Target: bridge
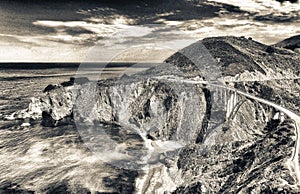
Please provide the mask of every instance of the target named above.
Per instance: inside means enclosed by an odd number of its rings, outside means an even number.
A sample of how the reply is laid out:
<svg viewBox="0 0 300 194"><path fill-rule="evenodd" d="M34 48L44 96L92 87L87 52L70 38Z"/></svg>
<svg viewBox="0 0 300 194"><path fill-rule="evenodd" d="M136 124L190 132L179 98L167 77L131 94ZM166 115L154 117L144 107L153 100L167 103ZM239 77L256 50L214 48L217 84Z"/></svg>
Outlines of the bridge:
<svg viewBox="0 0 300 194"><path fill-rule="evenodd" d="M213 87L225 89L225 90L233 92L233 97L232 104L226 105L233 111L229 114L226 115L229 117L233 117L234 120L234 117L235 113L241 105L242 102L238 104L237 95L238 94L246 98L254 100L272 107L281 112L285 114L289 117L294 121L294 126L295 130L296 138L295 146L291 157L287 162L286 164L288 167L291 173L295 175L297 179L298 185L300 185L300 174L299 161L300 139L300 118L297 114L290 110L266 99L260 98L245 92L232 87L212 82L200 80L180 79L170 76L164 76L160 77L155 77L154 79L167 81L172 82L176 82L192 84L198 85L200 84L207 85Z"/></svg>

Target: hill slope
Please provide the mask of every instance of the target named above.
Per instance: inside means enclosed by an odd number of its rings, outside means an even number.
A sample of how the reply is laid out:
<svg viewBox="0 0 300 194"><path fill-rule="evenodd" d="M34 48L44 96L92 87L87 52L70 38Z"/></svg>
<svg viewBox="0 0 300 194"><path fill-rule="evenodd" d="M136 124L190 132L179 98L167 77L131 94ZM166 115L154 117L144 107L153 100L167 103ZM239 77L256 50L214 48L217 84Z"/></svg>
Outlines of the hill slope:
<svg viewBox="0 0 300 194"><path fill-rule="evenodd" d="M288 165L295 153L297 136L294 120L273 107L233 92L238 90L273 102L299 114L299 95L300 89L299 78L299 54L285 49L265 45L249 39L233 37L217 37L202 40L187 47L170 57L161 65L140 73L115 79L79 83L79 79L72 84L53 87L40 98L33 100L28 109L17 113L13 116L20 118L42 118L43 124L57 128L75 123L83 141L93 154L101 154L102 159L98 162L108 163L117 169L124 168L136 173L134 185L136 192L147 193L207 193L275 193L280 192L297 194L300 190L295 170ZM97 187L97 191L111 191L120 192L120 185L125 182L111 182L107 179L103 179L104 184ZM221 87L212 87L209 83L213 83ZM69 177L70 182L76 178ZM115 154L115 159L109 153ZM124 172L120 170L121 178Z"/></svg>

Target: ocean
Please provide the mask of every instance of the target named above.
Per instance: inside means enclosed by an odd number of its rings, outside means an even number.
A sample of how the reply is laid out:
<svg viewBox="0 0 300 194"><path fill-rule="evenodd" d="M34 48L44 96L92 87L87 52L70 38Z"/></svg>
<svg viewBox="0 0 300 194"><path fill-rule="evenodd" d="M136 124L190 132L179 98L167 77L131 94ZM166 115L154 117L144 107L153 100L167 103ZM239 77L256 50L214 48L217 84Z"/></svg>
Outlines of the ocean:
<svg viewBox="0 0 300 194"><path fill-rule="evenodd" d="M13 112L27 108L32 98L41 95L44 88L50 84L58 84L68 80L78 74L77 70L80 64L42 64L37 63L33 64L0 64L0 151L0 193L19 192L29 192L67 193L71 190L75 193L87 193L91 191L103 191L108 192L113 189L121 188L133 191L133 182L137 172L121 171L98 160L88 148L83 143L74 125L61 126L53 128L42 126L40 120L32 121L32 125L28 127L23 127L22 124L27 121L17 120L8 120L4 118L14 113ZM115 64L105 69L103 74L103 68L98 68L96 72L102 71L101 77L105 78L117 76L131 65L129 64ZM88 71L95 72L95 68ZM102 181L107 179L107 183Z"/></svg>

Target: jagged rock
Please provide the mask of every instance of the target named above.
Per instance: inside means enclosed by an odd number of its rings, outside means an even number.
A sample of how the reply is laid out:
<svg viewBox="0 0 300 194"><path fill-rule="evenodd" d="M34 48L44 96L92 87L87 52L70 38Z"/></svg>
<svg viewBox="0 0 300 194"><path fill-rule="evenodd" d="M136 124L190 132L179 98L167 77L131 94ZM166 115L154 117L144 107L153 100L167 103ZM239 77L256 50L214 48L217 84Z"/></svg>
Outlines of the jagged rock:
<svg viewBox="0 0 300 194"><path fill-rule="evenodd" d="M66 87L74 85L75 83L78 84L83 84L91 81L86 77L75 77L77 78L71 77L70 80L65 82L61 83L61 86Z"/></svg>
<svg viewBox="0 0 300 194"><path fill-rule="evenodd" d="M43 91L44 93L47 92L48 92L58 87L56 86L51 84L47 86Z"/></svg>
<svg viewBox="0 0 300 194"><path fill-rule="evenodd" d="M171 193L174 194L189 194L202 193L203 191L201 190L201 186L202 186L200 182L199 182L192 184L186 187L179 187L173 192Z"/></svg>
<svg viewBox="0 0 300 194"><path fill-rule="evenodd" d="M238 96L235 92L211 87L206 83L212 82L225 87L230 87L269 100L298 113L300 104L292 91L300 91L299 80L293 79L299 75L299 54L287 50L262 44L246 38L226 37L218 37L205 39L181 50L166 60L164 64L140 73L115 79L103 80L96 82L90 82L86 80L79 85L73 80L46 92L42 97L33 100L28 109L14 115L20 118L43 118L44 125L55 126L65 122L75 122L79 130L85 130L82 137L83 141L87 141L86 137L93 134L89 126L103 126L108 137L120 144L130 140L131 144L136 143L136 147L131 147L126 150L138 148L144 151L143 141L148 141L152 143L167 141L179 141L184 143L184 147L176 150L166 151L162 154L154 155L152 163L161 162L160 166L141 172L133 170L136 188L125 180L123 176L113 178L109 177L103 181L116 192L130 193L134 191L144 193L250 193L260 193L277 192L296 193L300 191L297 178L287 166L287 162L292 156L295 144L296 135L293 121L270 106L250 99L242 95ZM99 140L93 136L98 142L97 146L112 147L105 138ZM191 81L207 82L203 84L192 84L182 83L183 79ZM144 153L137 152L132 157L141 157ZM66 190L66 186L59 186L58 190Z"/></svg>
<svg viewBox="0 0 300 194"><path fill-rule="evenodd" d="M20 119L26 119L30 118L33 119L44 118L43 124L47 125L51 123L58 123L68 117L72 116L73 101L72 103L74 93L72 93L71 88L59 86L56 87L49 91L45 93L39 98L32 98L31 102L27 109L13 113L12 117ZM49 125L52 126L54 125Z"/></svg>

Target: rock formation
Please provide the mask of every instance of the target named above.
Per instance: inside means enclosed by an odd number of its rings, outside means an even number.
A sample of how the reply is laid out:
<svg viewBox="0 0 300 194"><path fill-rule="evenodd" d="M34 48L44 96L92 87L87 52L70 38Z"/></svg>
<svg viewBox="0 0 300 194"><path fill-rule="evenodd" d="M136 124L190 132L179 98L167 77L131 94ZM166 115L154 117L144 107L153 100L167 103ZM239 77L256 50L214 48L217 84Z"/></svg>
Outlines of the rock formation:
<svg viewBox="0 0 300 194"><path fill-rule="evenodd" d="M299 91L300 55L280 47L266 45L241 37L218 37L204 39L176 53L159 66L131 76L124 76L120 78L89 82L68 84L48 88L42 97L33 100L28 109L14 114L19 118L42 118L45 125L57 126L74 121L85 143L94 145L88 147L96 153L117 153L119 158L107 156L104 161L139 173L135 181L135 192L140 193L280 193L296 193L300 192L297 168L288 164L295 158L297 139L295 120L282 113L274 107L235 92L237 90L268 100L299 115ZM167 149L163 142L170 142L174 147ZM120 151L122 145L126 151ZM152 156L148 154L152 148ZM130 141L125 141L128 136Z"/></svg>

